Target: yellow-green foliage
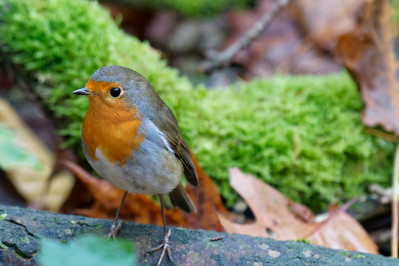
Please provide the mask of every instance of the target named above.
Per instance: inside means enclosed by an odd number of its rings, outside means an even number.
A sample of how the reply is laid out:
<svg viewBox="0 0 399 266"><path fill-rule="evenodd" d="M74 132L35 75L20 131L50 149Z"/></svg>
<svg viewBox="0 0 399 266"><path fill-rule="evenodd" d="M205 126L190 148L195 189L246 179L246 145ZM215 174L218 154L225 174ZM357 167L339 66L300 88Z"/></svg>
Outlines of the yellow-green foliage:
<svg viewBox="0 0 399 266"><path fill-rule="evenodd" d="M362 102L354 84L346 73L324 76L277 76L267 80L257 80L232 86L228 91L194 91L189 111L180 117L180 123L182 128L205 170L216 179L223 195L228 199L232 199L226 168L235 166L240 168L245 172L250 173L275 186L294 200L299 200L316 209L326 202L333 202L351 198L362 193L370 183L389 184L394 144L387 141L364 133L360 117Z"/></svg>
<svg viewBox="0 0 399 266"><path fill-rule="evenodd" d="M157 9L172 9L185 16L198 17L211 16L232 8L239 8L248 5L249 0L124 0L124 2L134 5L142 7L147 7Z"/></svg>
<svg viewBox="0 0 399 266"><path fill-rule="evenodd" d="M126 66L138 71L146 77L177 116L184 136L207 173L211 175L219 187L224 198L231 204L236 197L228 182L227 167L236 166L275 186L294 200L299 200L315 209L324 208L326 203L350 198L363 192L367 184L374 182L385 185L389 183L393 148L392 144L384 140L365 134L359 117L362 104L354 84L346 74L298 77L277 76L269 80L257 80L247 83L240 83L225 90L206 90L200 86L196 88L185 78L179 77L177 71L169 67L149 45L123 33L112 20L107 12L95 2L76 0L7 0L0 3L0 43L2 53L6 53L28 74L32 75L38 84L35 88L45 103L63 123L66 127L59 131L65 137L67 145L80 146L80 129L87 106L87 99L71 95L72 91L83 86L93 72L102 66L114 64Z"/></svg>
<svg viewBox="0 0 399 266"><path fill-rule="evenodd" d="M393 23L398 24L399 22L399 1L395 0L394 0L392 1L391 2L391 3L393 11Z"/></svg>
<svg viewBox="0 0 399 266"><path fill-rule="evenodd" d="M1 48L3 52L9 52L14 62L21 65L26 72L32 73L39 84L35 89L55 115L61 119L65 119L67 128L60 130L61 134L71 136L67 140L68 145L80 143L81 124L88 105L86 98L72 96L71 92L75 89L83 87L93 72L102 66L115 64L127 66L140 72L153 84L164 97L175 105L179 105L188 96L192 86L187 79L179 78L177 70L167 67L165 61L160 60L161 56L146 43L142 43L135 38L127 36L111 19L109 13L95 2L91 2L76 0L12 0L0 2L0 17L5 23L0 23ZM163 94L173 90L173 94Z"/></svg>

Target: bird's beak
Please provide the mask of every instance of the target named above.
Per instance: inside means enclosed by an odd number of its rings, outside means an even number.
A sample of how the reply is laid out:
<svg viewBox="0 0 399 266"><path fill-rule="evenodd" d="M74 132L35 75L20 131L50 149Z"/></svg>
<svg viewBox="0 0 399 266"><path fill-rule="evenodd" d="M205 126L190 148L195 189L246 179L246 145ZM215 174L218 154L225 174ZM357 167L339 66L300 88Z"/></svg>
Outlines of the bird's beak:
<svg viewBox="0 0 399 266"><path fill-rule="evenodd" d="M90 91L86 88L82 88L77 90L76 90L72 92L72 94L81 95L94 95L94 93Z"/></svg>

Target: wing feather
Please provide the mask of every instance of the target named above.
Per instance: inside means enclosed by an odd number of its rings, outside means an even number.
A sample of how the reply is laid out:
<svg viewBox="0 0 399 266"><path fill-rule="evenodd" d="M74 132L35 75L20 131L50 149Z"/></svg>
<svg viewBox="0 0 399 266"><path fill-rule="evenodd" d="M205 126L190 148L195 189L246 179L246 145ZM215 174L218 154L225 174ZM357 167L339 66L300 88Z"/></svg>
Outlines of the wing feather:
<svg viewBox="0 0 399 266"><path fill-rule="evenodd" d="M192 160L191 154L189 149L181 134L174 138L169 135L165 134L168 141L175 153L175 156L182 162L184 170L184 174L187 180L190 184L194 186L198 186L198 178L193 161Z"/></svg>

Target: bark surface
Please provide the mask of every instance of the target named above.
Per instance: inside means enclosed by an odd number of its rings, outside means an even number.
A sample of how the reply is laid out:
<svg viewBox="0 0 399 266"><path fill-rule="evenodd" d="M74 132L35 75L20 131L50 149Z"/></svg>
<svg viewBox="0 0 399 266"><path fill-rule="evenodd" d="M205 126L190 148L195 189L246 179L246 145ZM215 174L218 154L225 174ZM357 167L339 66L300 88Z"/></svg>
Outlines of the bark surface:
<svg viewBox="0 0 399 266"><path fill-rule="evenodd" d="M270 239L253 237L242 235L181 228L172 228L171 240L172 244L172 255L176 265L349 265L399 265L399 261L392 258L355 252L350 252L339 250L335 250L296 241L277 241ZM61 241L67 241L83 234L94 234L104 236L108 233L112 220L97 219L39 211L15 207L0 205L0 265L38 265L37 256L40 249L40 238L49 238ZM130 223L126 222L122 226L118 237L130 240L136 243L139 262L146 265L155 265L160 254L145 255L146 251L160 244L162 237L162 228L157 226ZM166 258L162 265L172 265ZM223 237L215 241L211 240L219 237Z"/></svg>

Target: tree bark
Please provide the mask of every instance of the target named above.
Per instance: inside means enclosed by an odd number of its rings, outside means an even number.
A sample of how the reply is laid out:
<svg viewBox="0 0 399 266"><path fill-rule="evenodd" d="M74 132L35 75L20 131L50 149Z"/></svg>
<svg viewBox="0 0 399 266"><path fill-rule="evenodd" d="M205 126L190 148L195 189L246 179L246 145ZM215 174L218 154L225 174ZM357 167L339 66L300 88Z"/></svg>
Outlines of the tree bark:
<svg viewBox="0 0 399 266"><path fill-rule="evenodd" d="M181 228L173 228L171 237L172 247L172 255L176 265L300 265L345 265L349 262L353 265L398 265L399 261L392 258L355 252L348 252L340 250L335 250L309 244L299 241L277 241L270 239L246 236L242 235ZM37 256L40 246L40 238L49 238L61 241L66 241L87 233L104 236L108 233L112 220L97 219L39 211L15 207L0 205L0 265L38 265ZM157 263L160 254L145 255L146 251L160 244L162 237L162 227L127 222L122 225L119 237L130 240L136 243L138 259L140 263L152 265ZM172 265L166 258L163 265Z"/></svg>

